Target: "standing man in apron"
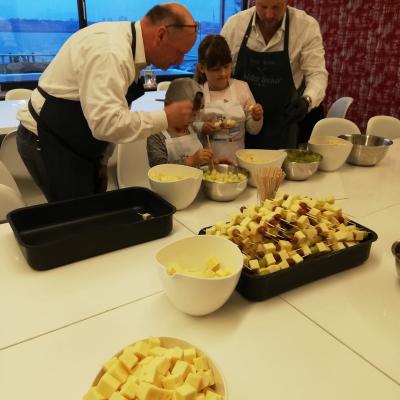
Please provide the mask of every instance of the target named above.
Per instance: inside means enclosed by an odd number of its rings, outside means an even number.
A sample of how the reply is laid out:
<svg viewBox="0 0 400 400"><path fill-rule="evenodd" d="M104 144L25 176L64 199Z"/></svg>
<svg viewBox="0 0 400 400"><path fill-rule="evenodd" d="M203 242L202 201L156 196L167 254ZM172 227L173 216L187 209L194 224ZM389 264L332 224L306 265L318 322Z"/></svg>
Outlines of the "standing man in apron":
<svg viewBox="0 0 400 400"><path fill-rule="evenodd" d="M302 11L287 5L288 0L255 0L255 6L230 17L220 32L226 39L231 49L235 67L234 77L246 81L249 85L256 101L264 106L264 124L261 132L258 136L246 135L246 148L267 148L274 149L296 147L298 143L298 123L304 119L309 111L319 106L324 98L327 85L328 74L325 67L324 50L319 25L316 20Z"/></svg>
<svg viewBox="0 0 400 400"><path fill-rule="evenodd" d="M178 3L169 3L153 7L139 22L110 22L94 24L77 32L68 39L40 78L37 89L33 92L27 107L19 111L18 118L21 122L17 135L17 144L19 152L30 173L49 201L63 200L91 194L106 190L106 163L115 143L125 143L146 137L180 121L190 121L193 105L188 101L178 102L166 107L163 111L149 112L131 112L130 107L132 101L144 94L143 88L139 81L140 71L149 63L166 70L172 64L182 63L184 55L192 48L197 37L197 24L187 9Z"/></svg>

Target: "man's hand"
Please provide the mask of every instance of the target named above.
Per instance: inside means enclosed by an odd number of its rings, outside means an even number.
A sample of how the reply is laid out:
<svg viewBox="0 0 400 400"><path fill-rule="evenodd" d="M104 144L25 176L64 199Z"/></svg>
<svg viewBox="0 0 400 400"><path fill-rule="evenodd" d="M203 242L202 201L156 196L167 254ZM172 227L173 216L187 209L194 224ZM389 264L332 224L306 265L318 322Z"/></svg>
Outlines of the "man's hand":
<svg viewBox="0 0 400 400"><path fill-rule="evenodd" d="M213 157L213 153L211 149L200 149L195 153L191 156L187 157L186 162L188 166L193 166L206 164L210 162Z"/></svg>
<svg viewBox="0 0 400 400"><path fill-rule="evenodd" d="M306 100L302 97L298 95L291 101L291 102L288 106L285 111L285 120L290 123L301 122L299 121L303 120L306 115L308 111L308 104Z"/></svg>
<svg viewBox="0 0 400 400"><path fill-rule="evenodd" d="M189 125L193 119L193 115L192 111L193 109L193 105L190 101L187 100L183 101L178 101L166 106L164 109L167 117L169 127L177 127Z"/></svg>

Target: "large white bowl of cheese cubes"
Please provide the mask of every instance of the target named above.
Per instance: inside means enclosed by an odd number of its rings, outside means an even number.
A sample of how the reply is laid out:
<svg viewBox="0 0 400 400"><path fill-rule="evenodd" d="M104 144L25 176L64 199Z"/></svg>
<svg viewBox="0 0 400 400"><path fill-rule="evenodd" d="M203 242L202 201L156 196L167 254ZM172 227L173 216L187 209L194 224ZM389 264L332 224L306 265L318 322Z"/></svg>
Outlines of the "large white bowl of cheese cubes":
<svg viewBox="0 0 400 400"><path fill-rule="evenodd" d="M277 150L255 149L241 149L236 152L236 156L237 160L239 166L249 171L250 173L248 182L250 186L256 187L256 183L253 175L255 169L259 168L272 167L281 167L285 159L287 154L284 150Z"/></svg>
<svg viewBox="0 0 400 400"><path fill-rule="evenodd" d="M227 394L226 385L221 371L207 354L193 345L181 339L170 337L152 337L147 339L140 340L127 346L109 359L102 367L94 380L90 389L84 396L82 400L126 400L130 399L145 400L160 399L164 400L197 399L227 400Z"/></svg>
<svg viewBox="0 0 400 400"><path fill-rule="evenodd" d="M150 182L151 189L173 205L178 210L188 207L195 199L201 187L203 172L199 169L183 165L175 164L160 164L149 169L148 174L148 178Z"/></svg>
<svg viewBox="0 0 400 400"><path fill-rule="evenodd" d="M223 237L204 235L198 235L173 242L161 249L156 255L158 263L158 272L166 294L170 301L180 310L185 313L197 316L209 314L221 307L229 298L237 285L243 265L243 256L237 245Z"/></svg>

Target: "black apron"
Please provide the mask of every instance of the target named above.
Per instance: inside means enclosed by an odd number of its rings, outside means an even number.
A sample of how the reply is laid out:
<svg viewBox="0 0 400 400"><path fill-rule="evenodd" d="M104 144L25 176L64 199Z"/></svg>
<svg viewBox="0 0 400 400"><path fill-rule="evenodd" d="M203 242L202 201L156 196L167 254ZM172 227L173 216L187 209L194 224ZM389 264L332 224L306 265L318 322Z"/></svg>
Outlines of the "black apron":
<svg viewBox="0 0 400 400"><path fill-rule="evenodd" d="M29 100L28 107L30 112L36 121L42 157L46 168L49 189L48 200L53 201L62 200L98 193L100 162L108 145L107 141L101 141L94 138L83 113L80 101L69 100L55 97L45 92L39 85L38 90L46 100L38 116ZM144 90L140 79L137 83L133 82L128 89L126 98L129 108L132 101L143 95ZM132 55L134 59L136 46L136 34L133 21L131 25L132 33Z"/></svg>
<svg viewBox="0 0 400 400"><path fill-rule="evenodd" d="M247 43L251 32L253 19L255 15L251 18L239 50L234 77L247 82L256 101L263 106L264 114L264 123L262 129L258 135L253 135L246 133L245 140L245 144L246 148L256 148L275 149L296 147L297 143L297 124L290 124L285 120L284 111L290 102L291 98L297 94L292 75L288 48L289 36L289 12L286 11L284 46L283 51L271 52L259 52L252 50L247 47Z"/></svg>

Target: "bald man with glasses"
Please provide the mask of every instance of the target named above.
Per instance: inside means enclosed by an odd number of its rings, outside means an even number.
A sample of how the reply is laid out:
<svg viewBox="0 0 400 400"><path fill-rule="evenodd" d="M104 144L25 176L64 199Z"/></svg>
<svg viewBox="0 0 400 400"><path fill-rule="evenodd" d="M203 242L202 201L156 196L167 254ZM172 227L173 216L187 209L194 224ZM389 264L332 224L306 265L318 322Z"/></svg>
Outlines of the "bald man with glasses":
<svg viewBox="0 0 400 400"><path fill-rule="evenodd" d="M153 7L141 20L134 22L103 22L94 24L77 32L68 39L43 73L27 106L18 113L20 123L17 136L18 150L30 173L49 201L63 200L105 191L107 186L107 161L115 144L131 142L164 130L179 123L190 121L192 116L192 102L182 101L165 106L164 110L151 112L135 112L130 110L131 102L145 93L139 79L141 70L150 64L165 70L174 64L181 64L184 56L196 42L198 26L189 11L179 3L167 3Z"/></svg>

